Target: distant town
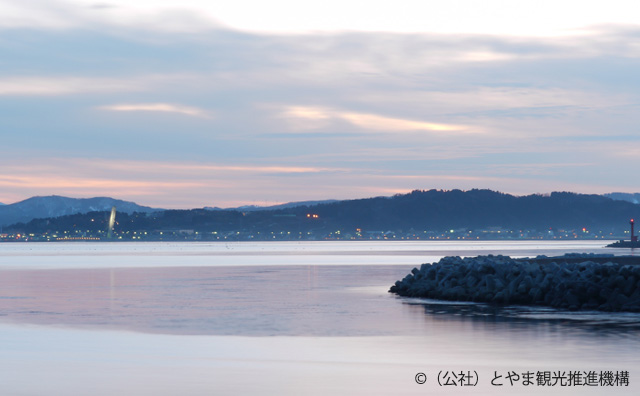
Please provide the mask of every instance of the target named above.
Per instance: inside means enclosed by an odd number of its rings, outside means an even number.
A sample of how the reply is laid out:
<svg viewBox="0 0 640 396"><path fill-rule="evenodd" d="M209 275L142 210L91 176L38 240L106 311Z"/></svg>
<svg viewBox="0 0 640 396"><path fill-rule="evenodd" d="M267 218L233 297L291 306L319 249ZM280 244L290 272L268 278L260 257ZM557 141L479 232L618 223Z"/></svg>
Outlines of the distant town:
<svg viewBox="0 0 640 396"><path fill-rule="evenodd" d="M251 207L231 209L206 208L183 210L165 210L139 206L134 203L106 198L76 199L61 197L35 197L16 204L0 206L0 242L115 241L250 241L397 240L609 240L630 239L629 218L640 218L640 207L637 203L603 196L563 192L519 197L488 190L431 190L425 191L417 190L408 194L352 200L307 204L292 204L275 208L259 208Z"/></svg>
<svg viewBox="0 0 640 396"><path fill-rule="evenodd" d="M115 222L113 231L73 229L67 230L50 230L40 233L26 232L0 233L0 241L7 242L108 241L269 241L303 241L340 240L437 240L441 241L452 240L617 240L630 238L630 232L626 230L614 233L610 231L582 229L512 230L495 227L487 229L453 229L445 231L421 230L364 230L360 228L329 231L252 231L241 230L213 231L199 231L192 229L165 229L116 231L119 223Z"/></svg>
<svg viewBox="0 0 640 396"><path fill-rule="evenodd" d="M343 240L494 240L614 240L629 238L628 232L624 235L604 234L600 232L592 233L588 231L574 230L559 230L546 232L503 230L496 231L484 230L453 230L449 232L441 233L430 231L405 232L395 231L367 231L363 232L356 229L352 231L340 230L323 235L317 235L310 233L294 233L287 231L263 233L238 232L201 232L190 230L139 231L116 233L109 239L106 232L88 232L79 230L46 232L41 234L13 234L6 233L0 234L0 242L43 242L88 241L237 241L298 241Z"/></svg>

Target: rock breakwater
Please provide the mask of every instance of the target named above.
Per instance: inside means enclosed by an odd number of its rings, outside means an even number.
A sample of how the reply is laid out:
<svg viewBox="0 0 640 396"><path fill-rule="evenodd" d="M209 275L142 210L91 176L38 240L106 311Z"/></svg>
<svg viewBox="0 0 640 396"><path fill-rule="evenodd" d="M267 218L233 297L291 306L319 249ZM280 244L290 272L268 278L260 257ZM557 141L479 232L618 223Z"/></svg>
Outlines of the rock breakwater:
<svg viewBox="0 0 640 396"><path fill-rule="evenodd" d="M493 255L464 258L456 257L444 257L439 262L415 268L403 279L396 282L389 291L401 296L460 301L468 301L499 304L530 305L540 305L572 310L591 310L640 312L640 258L629 256L617 256L586 254L568 254L560 257L540 256L528 259L513 259L509 256Z"/></svg>

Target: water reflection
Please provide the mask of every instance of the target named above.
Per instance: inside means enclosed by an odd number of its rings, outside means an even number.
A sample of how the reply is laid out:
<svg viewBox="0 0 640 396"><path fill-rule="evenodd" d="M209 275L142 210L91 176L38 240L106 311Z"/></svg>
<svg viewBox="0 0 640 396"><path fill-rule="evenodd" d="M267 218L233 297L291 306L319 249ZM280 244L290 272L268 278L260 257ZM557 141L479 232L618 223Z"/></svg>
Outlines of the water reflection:
<svg viewBox="0 0 640 396"><path fill-rule="evenodd" d="M614 336L619 337L629 333L636 337L640 331L640 313L613 313L593 311L568 311L545 307L519 306L503 306L481 303L441 301L426 299L408 299L404 299L403 304L412 314L425 316L425 321L431 324L436 322L453 324L457 322L469 324L475 328L482 327L490 331L519 332L517 333L537 331L543 328L547 331L560 331L564 333L585 334L592 336Z"/></svg>
<svg viewBox="0 0 640 396"><path fill-rule="evenodd" d="M8 321L35 324L124 329L150 333L182 334L271 336L275 335L322 336L389 335L404 331L392 325L401 314L398 310L393 297L386 292L388 282L402 274L405 270L396 266L371 267L366 272L366 277L362 277L362 267L346 266L266 266L262 267L205 267L36 270L20 271L7 270L0 273L0 310Z"/></svg>
<svg viewBox="0 0 640 396"><path fill-rule="evenodd" d="M455 304L402 298L386 292L395 280L403 278L417 262L438 261L424 253L451 248L446 255L465 255L472 250L501 251L510 248L510 254L551 254L562 245L530 243L466 244L303 244L247 245L252 255L209 254L225 245L149 244L114 245L73 244L9 245L0 255L0 335L3 347L0 366L3 394L62 394L91 395L232 394L324 395L329 394L462 394L442 389L432 382L420 387L414 381L415 372L426 372L432 377L441 370L478 370L483 386L464 392L478 396L506 394L582 395L582 388L497 389L489 384L494 371L557 370L628 370L631 374L631 387L611 389L617 395L640 395L636 379L640 369L637 317L622 318L599 313L594 318L563 317L553 311L515 307L499 308L476 304ZM294 246L298 250L312 248L319 253L328 245L332 254L259 255L263 249L286 250ZM402 260L403 265L370 265L378 250L369 255L343 254L346 249L358 252L373 248L385 250L384 263L391 264ZM406 245L414 250L416 257L392 255ZM584 251L586 246L570 244L571 250ZM347 256L355 265L340 265Z"/></svg>

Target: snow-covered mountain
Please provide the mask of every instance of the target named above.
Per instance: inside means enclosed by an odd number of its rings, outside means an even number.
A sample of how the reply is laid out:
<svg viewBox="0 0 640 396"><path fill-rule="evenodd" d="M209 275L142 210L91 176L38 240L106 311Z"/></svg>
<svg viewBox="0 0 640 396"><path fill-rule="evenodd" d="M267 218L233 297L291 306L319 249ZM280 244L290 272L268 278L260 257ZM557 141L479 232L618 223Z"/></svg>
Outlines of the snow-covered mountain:
<svg viewBox="0 0 640 396"><path fill-rule="evenodd" d="M135 203L106 197L84 198L71 198L59 196L47 196L41 197L34 197L12 204L0 206L0 226L4 226L20 222L27 222L35 218L42 218L57 217L66 215L96 211L109 211L114 205L119 212L133 213L134 212L149 212L162 210L138 205Z"/></svg>

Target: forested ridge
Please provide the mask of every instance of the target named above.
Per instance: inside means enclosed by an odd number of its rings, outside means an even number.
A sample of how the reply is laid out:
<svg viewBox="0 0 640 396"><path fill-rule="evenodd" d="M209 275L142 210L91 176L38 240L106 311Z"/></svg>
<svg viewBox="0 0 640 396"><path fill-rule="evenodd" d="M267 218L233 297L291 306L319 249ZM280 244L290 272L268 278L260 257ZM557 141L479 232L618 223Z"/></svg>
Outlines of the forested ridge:
<svg viewBox="0 0 640 396"><path fill-rule="evenodd" d="M590 195L567 192L556 192L546 195L517 196L488 190L416 190L409 193L392 196L340 201L310 206L301 206L276 210L251 211L195 209L187 210L168 210L149 213L118 213L116 231L147 231L167 229L188 229L205 232L209 231L278 232L286 231L297 232L362 229L367 231L402 230L420 230L479 229L494 228L539 230L553 228L565 228L569 229L588 228L605 230L625 228L630 218L640 218L640 205L624 201L617 201L598 195ZM5 227L5 231L16 231L40 233L56 230L69 230L80 229L90 231L105 229L109 212L91 212L86 214L69 215L55 218L38 219Z"/></svg>

